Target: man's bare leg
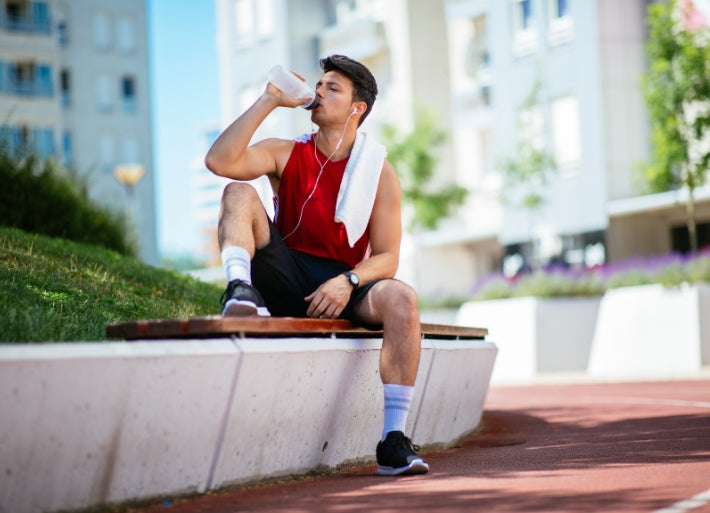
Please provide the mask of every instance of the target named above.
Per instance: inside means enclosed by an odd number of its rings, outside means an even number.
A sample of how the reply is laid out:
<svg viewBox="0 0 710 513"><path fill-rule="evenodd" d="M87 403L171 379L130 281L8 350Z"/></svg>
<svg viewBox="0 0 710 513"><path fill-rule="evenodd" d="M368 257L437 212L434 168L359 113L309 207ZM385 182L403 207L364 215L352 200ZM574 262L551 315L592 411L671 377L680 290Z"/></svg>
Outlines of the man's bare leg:
<svg viewBox="0 0 710 513"><path fill-rule="evenodd" d="M374 285L356 309L356 313L364 322L383 325L383 344L380 359L380 372L383 384L397 384L413 386L416 378L419 363L421 339L421 328L416 294L412 288L402 282L395 280L383 280Z"/></svg>
<svg viewBox="0 0 710 513"><path fill-rule="evenodd" d="M218 227L218 239L220 250L224 250L227 246L235 246L244 248L253 259L255 250L268 244L270 236L268 223L263 205L256 189L247 183L237 182L232 182L225 187L222 198Z"/></svg>
<svg viewBox="0 0 710 513"><path fill-rule="evenodd" d="M233 182L226 186L222 198L218 230L218 239L223 263L229 284L223 298L223 315L269 315L258 292L251 285L251 261L257 248L265 246L269 241L269 226L265 210L255 189L247 183Z"/></svg>
<svg viewBox="0 0 710 513"><path fill-rule="evenodd" d="M383 325L383 343L380 358L380 373L384 388L385 408L385 415L382 440L377 446L378 473L388 475L426 473L429 468L427 463L414 452L417 448L404 434L408 413L419 364L421 341L421 329L416 294L412 288L398 280L384 280L375 284L362 301L356 308L356 312L364 322Z"/></svg>

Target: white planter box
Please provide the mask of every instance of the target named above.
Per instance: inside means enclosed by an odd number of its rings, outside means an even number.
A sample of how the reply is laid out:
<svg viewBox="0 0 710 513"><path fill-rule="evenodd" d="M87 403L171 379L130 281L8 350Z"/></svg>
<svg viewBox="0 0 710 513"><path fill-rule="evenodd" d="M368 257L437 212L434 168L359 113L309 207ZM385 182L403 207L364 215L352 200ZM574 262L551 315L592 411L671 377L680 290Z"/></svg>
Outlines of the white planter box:
<svg viewBox="0 0 710 513"><path fill-rule="evenodd" d="M531 382L541 373L586 371L599 305L600 298L547 298L525 297L499 300L468 302L461 307L456 318L456 324L473 326L484 325L489 329L488 339L495 343L499 350L491 379L493 384Z"/></svg>
<svg viewBox="0 0 710 513"><path fill-rule="evenodd" d="M131 500L213 490L232 484L295 475L357 461L374 461L375 445L381 434L383 409L382 383L377 371L382 340L375 338L263 338L225 339L19 345L0 345L0 513L27 513L75 510ZM414 399L407 422L407 434L420 445L448 446L478 427L496 354L496 345L484 340L446 340L424 337Z"/></svg>
<svg viewBox="0 0 710 513"><path fill-rule="evenodd" d="M710 285L706 284L668 288L656 284L643 286L618 288L608 291L602 300L589 363L589 374L595 377L615 379L657 378L669 378L697 373L703 365L710 365Z"/></svg>

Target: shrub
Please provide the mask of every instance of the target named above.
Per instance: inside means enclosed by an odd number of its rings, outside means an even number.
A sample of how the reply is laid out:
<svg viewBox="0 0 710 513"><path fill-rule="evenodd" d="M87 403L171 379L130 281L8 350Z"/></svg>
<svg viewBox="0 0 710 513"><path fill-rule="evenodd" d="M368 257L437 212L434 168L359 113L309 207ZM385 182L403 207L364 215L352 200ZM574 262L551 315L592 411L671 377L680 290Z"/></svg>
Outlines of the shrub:
<svg viewBox="0 0 710 513"><path fill-rule="evenodd" d="M673 253L649 258L635 258L585 271L575 271L567 269L551 268L540 270L533 273L523 274L511 279L499 274L490 275L480 280L473 289L472 300L486 300L528 296L545 297L601 296L606 290L614 288L658 283L668 287L678 286L684 283L710 282L710 253L705 252L685 256Z"/></svg>
<svg viewBox="0 0 710 513"><path fill-rule="evenodd" d="M126 215L111 211L95 203L89 198L86 185L59 165L52 159L40 159L31 153L10 151L7 144L0 140L0 181L3 185L0 189L0 225L19 228L25 231L106 247L125 255L135 256L136 252L135 238L130 233Z"/></svg>

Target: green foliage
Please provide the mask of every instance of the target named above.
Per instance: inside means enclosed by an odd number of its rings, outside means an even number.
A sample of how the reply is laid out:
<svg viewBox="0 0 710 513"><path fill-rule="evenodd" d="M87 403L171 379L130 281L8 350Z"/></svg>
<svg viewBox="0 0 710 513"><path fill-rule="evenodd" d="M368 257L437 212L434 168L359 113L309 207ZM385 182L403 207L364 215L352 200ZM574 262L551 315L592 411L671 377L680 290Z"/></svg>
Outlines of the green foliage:
<svg viewBox="0 0 710 513"><path fill-rule="evenodd" d="M402 186L403 200L413 206L414 216L410 229L421 227L434 230L440 220L451 214L455 208L464 202L468 192L466 188L453 184L448 184L432 192L430 183L434 175L437 159L433 151L447 140L446 132L437 127L435 113L417 107L415 111L415 125L413 131L402 135L394 125L383 126L383 136L388 154L388 158L400 175Z"/></svg>
<svg viewBox="0 0 710 513"><path fill-rule="evenodd" d="M642 167L648 189L652 192L662 192L683 186L688 188L690 195L687 207L687 222L693 250L697 248L693 191L707 182L707 173L710 162L710 151L703 141L707 138L710 125L710 35L707 28L694 32L683 28L679 21L677 0L648 5L649 38L646 46L649 68L642 81L643 92L649 115L651 127L652 160Z"/></svg>
<svg viewBox="0 0 710 513"><path fill-rule="evenodd" d="M677 0L648 5L649 38L645 48L650 67L643 77L643 92L650 118L653 159L645 167L648 184L653 192L663 192L683 185L693 189L705 184L710 156L710 150L698 155L692 155L699 147L692 142L702 140L710 126L710 47L706 34L691 32L680 27L676 16Z"/></svg>
<svg viewBox="0 0 710 513"><path fill-rule="evenodd" d="M17 228L0 228L0 342L39 342L48 341L105 340L105 324L143 319L178 318L219 313L220 288L176 273L148 266L131 257L127 257L103 248L24 232Z"/></svg>
<svg viewBox="0 0 710 513"><path fill-rule="evenodd" d="M515 158L503 159L498 166L502 172L504 181L503 192L503 200L508 203L512 203L512 194L522 189L522 199L518 203L530 213L537 211L545 204L546 200L543 194L544 187L548 182L550 177L556 170L556 164L553 156L546 151L542 145L537 145L524 128L521 118L518 120L518 138ZM520 112L531 111L539 102L538 98L541 85L539 80L534 83L531 90L520 107Z"/></svg>
<svg viewBox="0 0 710 513"><path fill-rule="evenodd" d="M0 181L3 185L0 189L0 226L13 226L23 230L102 246L126 255L136 255L136 246L133 236L129 234L127 219L124 215L107 210L90 200L86 185L51 159L41 160L28 152L11 152L0 135Z"/></svg>

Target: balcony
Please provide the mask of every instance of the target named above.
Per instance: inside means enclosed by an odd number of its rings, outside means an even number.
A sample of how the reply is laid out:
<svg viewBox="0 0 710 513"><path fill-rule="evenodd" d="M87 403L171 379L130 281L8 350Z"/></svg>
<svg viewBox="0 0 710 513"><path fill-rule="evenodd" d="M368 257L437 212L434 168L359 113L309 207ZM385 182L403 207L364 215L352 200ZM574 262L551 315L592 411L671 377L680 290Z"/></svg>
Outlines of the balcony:
<svg viewBox="0 0 710 513"><path fill-rule="evenodd" d="M54 91L51 67L44 65L36 65L27 62L19 63L5 63L0 60L0 94L4 94L29 97L53 97Z"/></svg>
<svg viewBox="0 0 710 513"><path fill-rule="evenodd" d="M46 3L38 2L29 3L25 2L13 2L6 4L4 9L0 14L0 30L4 30L12 32L49 35L51 32L51 22L49 12L49 8Z"/></svg>
<svg viewBox="0 0 710 513"><path fill-rule="evenodd" d="M387 47L384 32L384 28L381 22L363 18L343 25L335 25L324 30L319 39L320 55L329 55L333 53L341 53L357 60L364 60L377 54Z"/></svg>

